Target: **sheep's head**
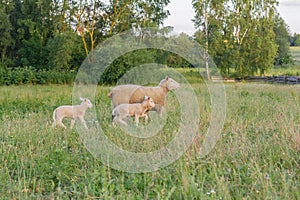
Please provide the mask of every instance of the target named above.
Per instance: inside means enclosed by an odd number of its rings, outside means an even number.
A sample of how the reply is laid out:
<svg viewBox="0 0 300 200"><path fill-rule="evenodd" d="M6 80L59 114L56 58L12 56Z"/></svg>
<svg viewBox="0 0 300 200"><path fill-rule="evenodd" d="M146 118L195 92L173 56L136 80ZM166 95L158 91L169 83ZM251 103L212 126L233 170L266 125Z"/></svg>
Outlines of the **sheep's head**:
<svg viewBox="0 0 300 200"><path fill-rule="evenodd" d="M154 108L155 106L154 100L150 97L146 96L145 97L143 103L146 104L148 108Z"/></svg>
<svg viewBox="0 0 300 200"><path fill-rule="evenodd" d="M92 108L93 106L90 100L86 98L81 98L80 96L80 100L82 101L83 104L84 102L85 106L86 104L88 108Z"/></svg>
<svg viewBox="0 0 300 200"><path fill-rule="evenodd" d="M166 87L168 90L172 90L176 89L180 87L180 84L171 78L170 79L167 75L165 78L165 79L162 80L159 85L162 87Z"/></svg>

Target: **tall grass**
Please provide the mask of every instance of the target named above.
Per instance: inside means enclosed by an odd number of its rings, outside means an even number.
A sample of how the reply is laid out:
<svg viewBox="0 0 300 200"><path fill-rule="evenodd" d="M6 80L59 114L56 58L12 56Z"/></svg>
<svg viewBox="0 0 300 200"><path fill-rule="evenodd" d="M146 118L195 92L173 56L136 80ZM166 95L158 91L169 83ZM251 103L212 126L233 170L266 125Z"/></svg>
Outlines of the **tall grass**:
<svg viewBox="0 0 300 200"><path fill-rule="evenodd" d="M134 174L118 171L108 167L92 156L84 147L76 130L51 129L52 110L59 105L66 104L71 104L72 86L20 86L0 87L0 122L1 126L0 143L0 198L5 199L152 199L300 199L299 185L300 181L300 159L299 155L300 141L300 104L300 86L236 83L226 85L227 115L221 138L212 152L204 158L200 158L198 152L209 123L210 113L210 101L208 92L204 84L194 82L193 86L199 101L201 116L197 140L183 156L172 164L153 173L146 173ZM167 106L168 114L167 123L159 133L154 138L147 140L128 139L120 129L111 126L111 105L107 93L111 88L99 86L94 103L96 105L99 124L105 131L107 136L115 143L128 150L145 152L160 148L170 141L177 130L180 117L176 108L177 102L171 95L167 97L170 102ZM88 126L93 128L95 123L88 120Z"/></svg>

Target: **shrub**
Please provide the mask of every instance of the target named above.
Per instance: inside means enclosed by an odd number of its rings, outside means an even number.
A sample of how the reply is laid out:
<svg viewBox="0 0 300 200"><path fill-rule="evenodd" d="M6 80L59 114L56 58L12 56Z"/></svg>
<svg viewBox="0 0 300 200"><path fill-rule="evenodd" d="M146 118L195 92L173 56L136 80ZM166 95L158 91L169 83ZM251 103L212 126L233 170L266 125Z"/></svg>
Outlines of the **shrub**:
<svg viewBox="0 0 300 200"><path fill-rule="evenodd" d="M31 67L20 67L12 69L13 68L7 68L3 66L0 66L0 85L11 85L32 84L70 84L74 82L76 75L77 71L66 71L44 70L46 69L37 70L34 68L30 66Z"/></svg>

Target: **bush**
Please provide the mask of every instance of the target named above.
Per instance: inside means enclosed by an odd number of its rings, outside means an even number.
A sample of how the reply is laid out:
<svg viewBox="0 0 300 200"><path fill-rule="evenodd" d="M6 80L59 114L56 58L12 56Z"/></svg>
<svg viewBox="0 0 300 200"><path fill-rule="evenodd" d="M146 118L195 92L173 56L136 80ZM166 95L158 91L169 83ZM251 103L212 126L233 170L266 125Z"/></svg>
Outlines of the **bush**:
<svg viewBox="0 0 300 200"><path fill-rule="evenodd" d="M5 83L5 78L7 71L6 67L0 63L0 85L4 85Z"/></svg>
<svg viewBox="0 0 300 200"><path fill-rule="evenodd" d="M32 84L70 84L74 82L76 75L77 71L65 71L45 70L46 69L39 70L34 69L36 68L30 67L20 67L12 69L13 68L7 68L3 66L0 65L0 85L11 85Z"/></svg>

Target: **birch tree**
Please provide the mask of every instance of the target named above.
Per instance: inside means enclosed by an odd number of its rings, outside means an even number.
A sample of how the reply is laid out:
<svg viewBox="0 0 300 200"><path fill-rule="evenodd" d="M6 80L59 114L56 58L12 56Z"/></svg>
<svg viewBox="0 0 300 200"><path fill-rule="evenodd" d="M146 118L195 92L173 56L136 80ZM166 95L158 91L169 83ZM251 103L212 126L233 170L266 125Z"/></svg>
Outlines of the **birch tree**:
<svg viewBox="0 0 300 200"><path fill-rule="evenodd" d="M197 28L199 26L199 32L205 33L205 39L206 43L205 48L208 48L208 53L213 57L215 62L223 75L228 75L235 72L240 78L257 73L262 74L272 66L273 64L276 53L276 48L275 37L273 29L274 25L274 14L276 11L277 2L273 0L227 0L214 2L213 0L198 0L197 2L200 6L194 3L194 8L197 14L194 21ZM208 7L204 5L208 3Z"/></svg>
<svg viewBox="0 0 300 200"><path fill-rule="evenodd" d="M205 62L205 68L207 79L210 80L209 59L210 59L209 54L210 43L214 43L213 42L216 37L220 33L219 29L222 25L222 16L224 16L223 11L224 13L223 4L223 0L193 0L193 6L196 12L196 15L194 20L195 26L198 29L203 33L202 35L202 44L204 44L204 49L205 49L203 57ZM200 38L195 38L199 41L201 40ZM199 37L202 34L198 34Z"/></svg>

